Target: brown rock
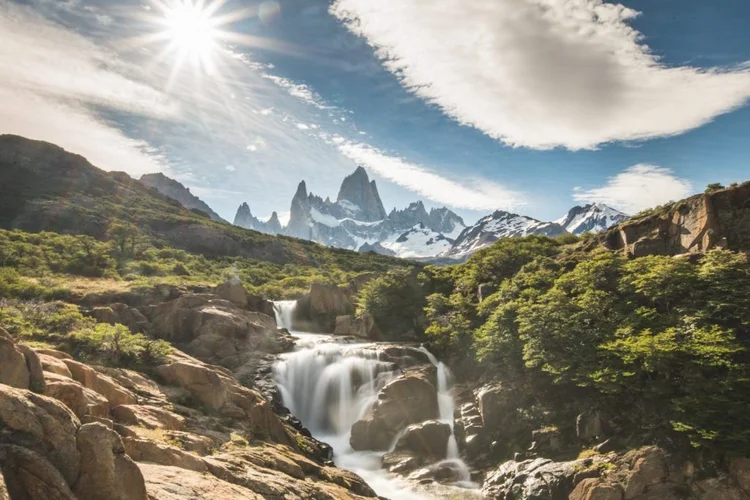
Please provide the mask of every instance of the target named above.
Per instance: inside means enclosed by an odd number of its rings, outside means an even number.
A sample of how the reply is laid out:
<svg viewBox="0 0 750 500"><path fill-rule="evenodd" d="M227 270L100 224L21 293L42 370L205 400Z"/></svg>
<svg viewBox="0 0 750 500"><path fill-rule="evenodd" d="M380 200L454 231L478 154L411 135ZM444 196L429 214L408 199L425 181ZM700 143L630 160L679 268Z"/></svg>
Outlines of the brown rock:
<svg viewBox="0 0 750 500"><path fill-rule="evenodd" d="M742 457L744 458L735 458L730 461L730 473L733 480L737 483L740 488L749 493L750 493L750 459Z"/></svg>
<svg viewBox="0 0 750 500"><path fill-rule="evenodd" d="M569 496L569 500L622 500L623 494L622 489L619 484L608 483L601 479L595 478L587 478L578 483Z"/></svg>
<svg viewBox="0 0 750 500"><path fill-rule="evenodd" d="M434 420L432 420L409 426L399 438L394 449L400 451L406 451L421 456L429 456L441 459L446 457L447 447L448 440L451 434L451 430L450 425Z"/></svg>
<svg viewBox="0 0 750 500"><path fill-rule="evenodd" d="M101 417L106 417L109 415L110 405L104 397L95 392L84 387L75 381L58 376L54 379L48 376L48 380L45 390L45 395L56 399L64 403L67 407L71 409L79 419L87 415Z"/></svg>
<svg viewBox="0 0 750 500"><path fill-rule="evenodd" d="M123 439L125 451L129 457L138 462L148 462L201 472L209 470L202 459L190 453L173 446L145 439L127 437Z"/></svg>
<svg viewBox="0 0 750 500"><path fill-rule="evenodd" d="M160 400L166 400L166 396L155 382L139 373L131 370L121 368L97 367L97 371L110 377L118 383L122 387L134 394L142 396L147 399Z"/></svg>
<svg viewBox="0 0 750 500"><path fill-rule="evenodd" d="M144 476L149 500L204 500L208 498L215 500L264 500L264 497L245 488L221 480L211 475L174 467L143 463L138 465Z"/></svg>
<svg viewBox="0 0 750 500"><path fill-rule="evenodd" d="M0 445L0 470L5 478L8 498L30 500L78 500L73 494L65 479L60 472L42 455L24 447L9 445ZM2 489L0 487L0 498L3 498Z"/></svg>
<svg viewBox="0 0 750 500"><path fill-rule="evenodd" d="M668 470L666 458L664 451L656 447L646 447L634 451L626 455L626 459L630 464L632 474L627 480L625 487L624 498L628 500L635 498L642 494L649 486L657 484L663 481L668 476Z"/></svg>
<svg viewBox="0 0 750 500"><path fill-rule="evenodd" d="M72 356L67 353L57 350L50 349L46 349L42 348L43 349L36 349L37 354L49 356L60 360L65 359L73 359Z"/></svg>
<svg viewBox="0 0 750 500"><path fill-rule="evenodd" d="M139 468L125 453L123 443L117 434L100 423L90 423L82 426L79 430L77 438L77 443L81 458L81 472L75 487L75 492L78 497L90 500L147 500L144 480Z"/></svg>
<svg viewBox="0 0 750 500"><path fill-rule="evenodd" d="M215 444L213 440L205 436L179 431L172 430L165 432L165 436L171 441L179 443L179 448L196 453L202 456L210 454L215 449Z"/></svg>
<svg viewBox="0 0 750 500"><path fill-rule="evenodd" d="M134 332L146 333L150 331L150 324L147 318L137 309L129 306L123 303L113 303L107 306L96 307L92 309L91 316L95 318L100 322L112 324L120 324L124 325Z"/></svg>
<svg viewBox="0 0 750 500"><path fill-rule="evenodd" d="M25 357L10 335L3 331L0 331L0 383L8 385L12 387L23 389L28 389L30 384L30 376Z"/></svg>
<svg viewBox="0 0 750 500"><path fill-rule="evenodd" d="M61 359L45 354L41 354L40 351L37 351L43 371L44 371L60 375L72 379L72 375L68 367Z"/></svg>
<svg viewBox="0 0 750 500"><path fill-rule="evenodd" d="M29 389L38 393L44 393L45 383L43 371L40 359L36 352L31 348L22 344L18 344L17 347L19 351L23 353L29 374Z"/></svg>
<svg viewBox="0 0 750 500"><path fill-rule="evenodd" d="M388 383L381 391L374 409L374 419L383 420L386 426L397 431L410 424L436 418L438 414L437 391L434 385L422 377L409 374Z"/></svg>
<svg viewBox="0 0 750 500"><path fill-rule="evenodd" d="M201 402L213 410L219 410L227 401L227 388L218 372L200 364L191 363L184 361L178 361L165 365L158 366L155 371L166 383L175 384L186 389Z"/></svg>
<svg viewBox="0 0 750 500"><path fill-rule="evenodd" d="M214 293L224 300L227 300L233 303L239 307L245 308L248 304L247 294L239 279L235 277L219 285L215 288Z"/></svg>
<svg viewBox="0 0 750 500"><path fill-rule="evenodd" d="M342 316L337 316L334 331L334 335L354 335L353 326L354 321L352 315L344 315Z"/></svg>
<svg viewBox="0 0 750 500"><path fill-rule="evenodd" d="M130 405L138 403L136 396L130 391L121 386L111 378L98 372L93 389L107 399L112 407L123 405Z"/></svg>
<svg viewBox="0 0 750 500"><path fill-rule="evenodd" d="M146 405L120 405L112 409L112 414L116 421L125 425L135 425L151 429L159 429L180 430L184 428L185 424L185 418L181 416L162 408Z"/></svg>
<svg viewBox="0 0 750 500"><path fill-rule="evenodd" d="M96 370L89 366L71 359L63 359L63 361L70 371L74 380L78 382L86 388L94 390L96 386L97 373Z"/></svg>
<svg viewBox="0 0 750 500"><path fill-rule="evenodd" d="M61 473L67 484L72 484L78 476L80 459L75 437L80 423L73 413L62 403L54 399L27 391L0 385L0 427L4 429L4 439L6 444L18 444L41 455L47 460Z"/></svg>

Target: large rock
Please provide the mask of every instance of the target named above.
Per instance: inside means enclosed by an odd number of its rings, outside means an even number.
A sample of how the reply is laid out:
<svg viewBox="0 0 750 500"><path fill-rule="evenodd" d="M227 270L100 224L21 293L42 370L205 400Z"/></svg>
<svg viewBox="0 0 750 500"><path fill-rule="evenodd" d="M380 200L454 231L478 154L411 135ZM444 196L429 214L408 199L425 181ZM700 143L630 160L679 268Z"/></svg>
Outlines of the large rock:
<svg viewBox="0 0 750 500"><path fill-rule="evenodd" d="M143 463L138 465L144 476L149 500L204 500L209 498L213 500L264 500L264 497L245 488L220 480L212 475L174 467L147 463Z"/></svg>
<svg viewBox="0 0 750 500"><path fill-rule="evenodd" d="M420 456L429 456L441 459L446 457L448 440L451 434L451 429L449 424L433 420L409 426L398 439L395 446L395 451L407 451Z"/></svg>
<svg viewBox="0 0 750 500"><path fill-rule="evenodd" d="M550 460L541 458L522 462L508 461L487 475L481 492L489 498L501 500L513 500L517 499L532 500L566 500L573 489L575 480L580 470L584 468L582 461L564 462L554 462Z"/></svg>
<svg viewBox="0 0 750 500"><path fill-rule="evenodd" d="M354 307L344 291L336 285L313 283L308 294L298 300L294 318L296 327L308 331L329 333L334 331L337 317L354 314Z"/></svg>
<svg viewBox="0 0 750 500"><path fill-rule="evenodd" d="M29 374L29 389L38 393L43 393L45 388L45 381L43 371L43 369L40 358L34 350L28 346L18 343L17 348L23 353Z"/></svg>
<svg viewBox="0 0 750 500"><path fill-rule="evenodd" d="M598 410L590 410L578 415L576 422L576 433L578 438L583 441L601 440L608 436L610 432L610 428L609 419L606 414Z"/></svg>
<svg viewBox="0 0 750 500"><path fill-rule="evenodd" d="M79 472L80 457L76 442L76 434L80 423L76 416L62 403L54 399L27 391L0 385L0 443L21 446L44 457L54 468L58 470L69 486L77 479ZM4 462L0 460L0 466L4 468Z"/></svg>
<svg viewBox="0 0 750 500"><path fill-rule="evenodd" d="M669 471L667 457L664 451L657 447L645 447L628 453L625 457L625 461L629 464L630 474L625 486L624 497L627 500L634 499L643 494L650 486L658 484L662 482L667 478Z"/></svg>
<svg viewBox="0 0 750 500"><path fill-rule="evenodd" d="M90 423L82 426L79 430L77 438L77 443L81 458L80 475L74 488L77 496L82 499L93 500L146 500L147 496L143 476L138 467L125 453L125 449L120 437L113 431L98 423Z"/></svg>
<svg viewBox="0 0 750 500"><path fill-rule="evenodd" d="M208 294L198 294L185 296L173 301L153 306L146 311L153 324L154 332L166 339L183 347L186 352L204 361L234 369L259 358L268 353L280 353L289 349L295 343L290 336L277 328L274 319L262 313L249 311L239 308L233 303Z"/></svg>
<svg viewBox="0 0 750 500"><path fill-rule="evenodd" d="M434 385L424 378L416 375L409 374L385 385L378 396L378 400L374 408L373 415L375 419L382 420L388 427L397 431L411 424L437 418L438 412L437 390Z"/></svg>
<svg viewBox="0 0 750 500"><path fill-rule="evenodd" d="M86 416L103 417L109 416L110 405L106 398L74 381L58 375L48 374L45 391L45 395L63 402L80 419Z"/></svg>
<svg viewBox="0 0 750 500"><path fill-rule="evenodd" d="M730 464L730 472L733 479L741 489L750 494L750 458L738 458L731 459Z"/></svg>
<svg viewBox="0 0 750 500"><path fill-rule="evenodd" d="M46 354L42 354L38 351L37 351L43 371L60 375L72 379L72 374L66 364L60 359Z"/></svg>
<svg viewBox="0 0 750 500"><path fill-rule="evenodd" d="M134 332L146 333L150 331L151 326L148 320L139 310L124 303L113 303L106 306L102 306L96 307L91 310L91 316L95 318L98 322L113 324L120 324L124 325Z"/></svg>
<svg viewBox="0 0 750 500"><path fill-rule="evenodd" d="M574 489L569 496L569 500L622 500L623 494L621 486L616 483L610 483L598 478L587 478L580 482Z"/></svg>
<svg viewBox="0 0 750 500"><path fill-rule="evenodd" d="M8 385L12 387L23 389L28 389L30 385L30 376L25 357L21 351L16 345L11 336L5 331L0 329L0 383Z"/></svg>
<svg viewBox="0 0 750 500"><path fill-rule="evenodd" d="M57 468L39 453L20 446L1 444L0 449L0 467L2 471L0 477L5 476L8 498L14 500L78 500L71 490L66 480ZM0 487L0 498L4 497Z"/></svg>
<svg viewBox="0 0 750 500"><path fill-rule="evenodd" d="M242 308L246 308L248 305L248 301L247 294L238 277L234 277L219 285L215 288L214 293L222 299L229 301Z"/></svg>

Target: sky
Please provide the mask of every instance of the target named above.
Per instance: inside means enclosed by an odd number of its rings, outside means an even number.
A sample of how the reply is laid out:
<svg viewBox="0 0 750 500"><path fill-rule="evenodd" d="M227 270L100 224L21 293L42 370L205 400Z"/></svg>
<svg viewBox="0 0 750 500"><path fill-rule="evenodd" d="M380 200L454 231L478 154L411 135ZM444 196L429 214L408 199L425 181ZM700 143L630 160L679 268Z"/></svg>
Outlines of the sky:
<svg viewBox="0 0 750 500"><path fill-rule="evenodd" d="M420 199L429 207L448 206L470 223L498 208L546 220L558 219L573 205L600 201L630 214L704 190L707 183L750 180L750 3L745 0L631 0L616 4L594 0L289 0L204 2L69 0L0 1L0 131L48 141L84 156L101 169L126 171L133 176L159 171L181 182L230 222L239 204L247 201L255 215L266 219L275 209L283 220L299 181L305 180L309 191L335 199L342 178L362 164L376 181L387 211Z"/></svg>

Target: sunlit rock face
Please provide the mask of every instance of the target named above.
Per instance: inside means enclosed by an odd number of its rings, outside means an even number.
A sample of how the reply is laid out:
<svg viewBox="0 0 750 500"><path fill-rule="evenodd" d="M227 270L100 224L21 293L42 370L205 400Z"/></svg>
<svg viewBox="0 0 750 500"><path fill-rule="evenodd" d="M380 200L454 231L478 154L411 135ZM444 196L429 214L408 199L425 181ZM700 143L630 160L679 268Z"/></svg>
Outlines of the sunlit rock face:
<svg viewBox="0 0 750 500"><path fill-rule="evenodd" d="M218 221L224 220L204 202L199 198L191 193L189 189L177 181L170 178L161 173L155 173L153 174L145 174L140 178L140 182L145 185L155 189L164 195L174 199L188 209L195 209L205 213L212 219Z"/></svg>

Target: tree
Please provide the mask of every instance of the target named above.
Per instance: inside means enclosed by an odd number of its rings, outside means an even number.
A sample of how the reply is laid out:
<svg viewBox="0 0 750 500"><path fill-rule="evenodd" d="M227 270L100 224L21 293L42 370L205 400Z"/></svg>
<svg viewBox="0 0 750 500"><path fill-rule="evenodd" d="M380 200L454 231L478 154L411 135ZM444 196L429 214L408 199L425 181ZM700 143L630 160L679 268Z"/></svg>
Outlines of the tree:
<svg viewBox="0 0 750 500"><path fill-rule="evenodd" d="M709 193L720 190L725 189L725 185L724 187L721 183L711 183L707 185L705 192Z"/></svg>

